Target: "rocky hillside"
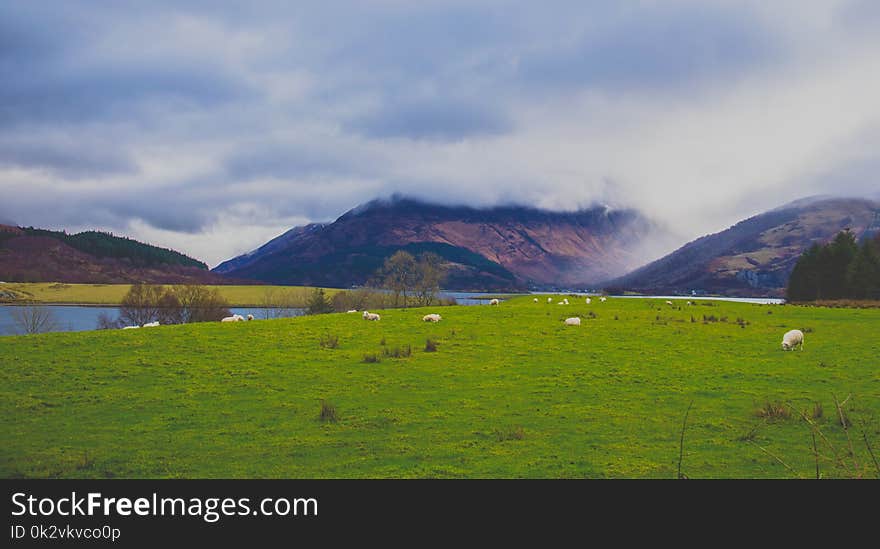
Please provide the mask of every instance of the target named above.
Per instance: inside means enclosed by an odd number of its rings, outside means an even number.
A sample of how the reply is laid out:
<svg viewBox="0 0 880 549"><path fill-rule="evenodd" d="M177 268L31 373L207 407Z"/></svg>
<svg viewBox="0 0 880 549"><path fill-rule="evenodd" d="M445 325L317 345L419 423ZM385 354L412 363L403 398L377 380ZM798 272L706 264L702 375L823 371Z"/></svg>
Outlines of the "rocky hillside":
<svg viewBox="0 0 880 549"><path fill-rule="evenodd" d="M274 283L319 285L345 287L366 282L388 256L401 248L412 252L433 251L445 259L449 276L444 287L457 289L521 289L527 287L574 287L588 285L626 272L644 262L641 252L647 239L665 233L638 212L600 207L568 213L553 212L523 207L499 207L488 209L442 206L409 199L397 198L370 202L346 213L333 222L294 228L254 251L223 263L214 269L217 273Z"/></svg>
<svg viewBox="0 0 880 549"><path fill-rule="evenodd" d="M654 293L684 293L692 290L738 296L759 295L782 296L790 273L800 254L814 242L825 242L842 230L849 228L860 239L880 231L880 203L868 199L815 197L797 201L745 220L721 232L705 236L687 244L676 251L625 276L606 282L605 286Z"/></svg>
<svg viewBox="0 0 880 549"><path fill-rule="evenodd" d="M14 282L114 283L146 282L151 283L200 283L221 284L233 282L227 278L209 271L205 264L175 251L146 244L130 239L93 231L74 234L39 229L0 225L0 280Z"/></svg>

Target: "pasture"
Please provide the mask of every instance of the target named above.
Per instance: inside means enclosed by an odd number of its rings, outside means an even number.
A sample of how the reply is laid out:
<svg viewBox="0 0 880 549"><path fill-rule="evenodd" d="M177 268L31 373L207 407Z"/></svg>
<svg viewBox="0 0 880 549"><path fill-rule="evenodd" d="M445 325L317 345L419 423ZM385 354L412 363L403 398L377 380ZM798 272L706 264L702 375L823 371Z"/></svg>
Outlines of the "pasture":
<svg viewBox="0 0 880 549"><path fill-rule="evenodd" d="M823 477L878 477L869 449L880 454L880 310L757 305L699 300L695 306L649 299L610 299L606 304L570 297L571 305L561 306L518 296L495 307L443 307L441 323L421 322L429 308L382 310L380 322L365 322L358 313L248 322L197 324L136 330L46 334L0 338L0 477L244 478L407 477L676 478L683 418L690 404L680 469L689 478L816 478L816 462L810 428L801 411L816 425L819 469ZM793 327L806 332L804 351L781 351L782 334ZM848 419L849 432L841 427L835 396ZM564 326L564 318L581 316L581 326ZM425 351L430 338L436 351Z"/></svg>
<svg viewBox="0 0 880 549"><path fill-rule="evenodd" d="M77 284L55 283L0 283L0 292L9 292L16 295L15 299L2 299L0 302L32 301L37 303L50 304L105 305L119 305L130 288L130 284ZM264 306L266 291L291 295L295 299L285 305L293 307L305 307L314 288L289 286L245 285L203 285L209 289L217 289L229 302L231 307L243 307ZM339 290L325 288L325 293L329 297Z"/></svg>

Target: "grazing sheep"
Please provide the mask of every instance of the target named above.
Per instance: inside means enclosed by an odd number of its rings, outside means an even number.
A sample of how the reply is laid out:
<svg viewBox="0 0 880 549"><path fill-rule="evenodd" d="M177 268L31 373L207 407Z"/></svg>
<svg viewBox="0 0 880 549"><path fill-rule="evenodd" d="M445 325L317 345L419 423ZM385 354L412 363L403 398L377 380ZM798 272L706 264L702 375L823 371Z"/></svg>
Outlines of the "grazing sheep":
<svg viewBox="0 0 880 549"><path fill-rule="evenodd" d="M438 322L442 320L442 318L440 314L432 313L434 314L430 314L423 316L423 322Z"/></svg>
<svg viewBox="0 0 880 549"><path fill-rule="evenodd" d="M369 311L364 311L362 316L364 320L373 321L379 321L381 317L380 316L379 314L373 313L367 312Z"/></svg>
<svg viewBox="0 0 880 549"><path fill-rule="evenodd" d="M563 301L565 305L569 305L569 300L566 298L564 298Z"/></svg>
<svg viewBox="0 0 880 549"><path fill-rule="evenodd" d="M234 315L234 316L225 317L220 320L222 322L234 322L238 321L236 317L238 315Z"/></svg>
<svg viewBox="0 0 880 549"><path fill-rule="evenodd" d="M252 314L248 314L247 317L247 321L253 321L254 319L254 315Z"/></svg>
<svg viewBox="0 0 880 549"><path fill-rule="evenodd" d="M603 303L607 301L607 298L603 296L601 297L600 298L600 302L604 302Z"/></svg>
<svg viewBox="0 0 880 549"><path fill-rule="evenodd" d="M591 298L587 297L585 300L586 304L591 304Z"/></svg>
<svg viewBox="0 0 880 549"><path fill-rule="evenodd" d="M671 300L667 300L666 299L665 304L672 306L673 304Z"/></svg>
<svg viewBox="0 0 880 549"><path fill-rule="evenodd" d="M539 302L538 298L534 298L534 303L538 303Z"/></svg>
<svg viewBox="0 0 880 549"><path fill-rule="evenodd" d="M560 305L564 305L566 304L562 301L561 301L556 304Z"/></svg>
<svg viewBox="0 0 880 549"><path fill-rule="evenodd" d="M581 319L578 317L571 317L564 320L564 324L568 326L580 326L581 324Z"/></svg>
<svg viewBox="0 0 880 549"><path fill-rule="evenodd" d="M245 319L242 315L236 314L233 315L233 316L236 320L237 321L244 321Z"/></svg>
<svg viewBox="0 0 880 549"><path fill-rule="evenodd" d="M352 313L356 313L359 311L355 309L351 309L353 310L349 310L346 312L350 314Z"/></svg>
<svg viewBox="0 0 880 549"><path fill-rule="evenodd" d="M495 298L493 298L493 299L489 301L489 305L499 305L499 300Z"/></svg>
<svg viewBox="0 0 880 549"><path fill-rule="evenodd" d="M789 331L784 334L782 342L782 350L792 350L800 345L800 350L803 350L804 344L804 333L800 330L795 329Z"/></svg>
<svg viewBox="0 0 880 549"><path fill-rule="evenodd" d="M547 299L547 303L552 303L552 297L548 297Z"/></svg>
<svg viewBox="0 0 880 549"><path fill-rule="evenodd" d="M157 327L161 324L160 323L159 321L153 321L155 322L146 323L142 326L145 328L150 327Z"/></svg>
<svg viewBox="0 0 880 549"><path fill-rule="evenodd" d="M687 301L686 304L687 306L691 306L694 304L690 301Z"/></svg>
<svg viewBox="0 0 880 549"><path fill-rule="evenodd" d="M138 329L141 327L139 326L136 325L132 326L126 326L122 328L123 330L134 329Z"/></svg>

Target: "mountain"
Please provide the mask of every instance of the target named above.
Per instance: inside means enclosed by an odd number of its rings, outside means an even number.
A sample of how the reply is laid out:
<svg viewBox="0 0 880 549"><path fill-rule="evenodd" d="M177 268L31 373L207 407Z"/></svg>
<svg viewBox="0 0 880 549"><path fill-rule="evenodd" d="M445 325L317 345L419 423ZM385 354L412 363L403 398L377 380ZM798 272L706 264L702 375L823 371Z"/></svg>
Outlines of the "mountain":
<svg viewBox="0 0 880 549"><path fill-rule="evenodd" d="M588 285L623 273L644 262L639 252L649 239L666 233L635 210L611 210L604 206L568 213L513 206L483 209L437 205L406 198L396 197L388 200L376 200L352 209L331 223L310 225L294 228L253 251L220 264L213 271L223 274L275 283L345 287L366 283L387 258L399 249L415 253L431 250L444 258L448 275L444 287L451 289L496 290L554 286L571 287Z"/></svg>
<svg viewBox="0 0 880 549"><path fill-rule="evenodd" d="M783 296L788 277L801 253L815 242L827 242L840 231L848 228L860 239L880 231L880 202L866 199L850 198L812 197L802 199L745 220L721 232L705 236L687 244L676 251L622 277L606 282L604 286L655 293L688 293L692 290L703 292L742 296Z"/></svg>
<svg viewBox="0 0 880 549"><path fill-rule="evenodd" d="M205 264L173 250L153 246L130 239L94 231L71 234L64 232L0 225L0 280L14 282L116 283L146 282L151 283L195 283L228 284L233 281L209 271Z"/></svg>

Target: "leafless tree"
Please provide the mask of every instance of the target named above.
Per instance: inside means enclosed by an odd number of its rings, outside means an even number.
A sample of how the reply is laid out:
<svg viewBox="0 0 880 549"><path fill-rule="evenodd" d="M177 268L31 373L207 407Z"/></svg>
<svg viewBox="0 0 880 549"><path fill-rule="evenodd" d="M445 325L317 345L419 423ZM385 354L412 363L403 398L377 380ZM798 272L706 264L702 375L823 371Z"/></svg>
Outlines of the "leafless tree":
<svg viewBox="0 0 880 549"><path fill-rule="evenodd" d="M19 331L25 334L35 334L48 332L57 328L57 323L52 312L48 307L33 304L22 306L15 306L11 312L11 316Z"/></svg>

